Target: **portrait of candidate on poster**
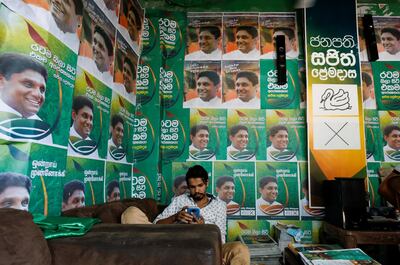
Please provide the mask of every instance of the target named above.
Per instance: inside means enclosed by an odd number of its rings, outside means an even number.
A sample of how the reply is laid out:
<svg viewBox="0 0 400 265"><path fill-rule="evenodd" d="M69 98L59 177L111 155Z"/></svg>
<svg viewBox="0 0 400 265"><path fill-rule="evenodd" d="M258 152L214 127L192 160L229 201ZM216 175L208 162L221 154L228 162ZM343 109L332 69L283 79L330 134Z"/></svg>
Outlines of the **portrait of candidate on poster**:
<svg viewBox="0 0 400 265"><path fill-rule="evenodd" d="M189 13L188 16L187 39L187 46L185 60L190 61L213 60L222 60L222 14L218 13L209 14L205 13Z"/></svg>
<svg viewBox="0 0 400 265"><path fill-rule="evenodd" d="M255 161L256 157L255 156L257 151L253 148L248 149L250 139L249 136L249 130L252 130L252 128L249 129L247 126L241 124L237 124L228 128L228 138L229 140L227 150L227 160L246 160ZM254 137L250 140L256 140ZM253 144L252 148L254 146L254 142Z"/></svg>
<svg viewBox="0 0 400 265"><path fill-rule="evenodd" d="M223 42L223 60L259 60L260 55L259 44L258 13L257 15L236 13L232 14L226 13L223 17L223 25L224 29Z"/></svg>
<svg viewBox="0 0 400 265"><path fill-rule="evenodd" d="M400 61L400 17L373 17L375 33L377 40L378 51L379 61Z"/></svg>
<svg viewBox="0 0 400 265"><path fill-rule="evenodd" d="M3 3L12 10L42 27L45 30L52 34L77 54L79 47L79 27L82 22L83 0L66 0L62 1L56 0L40 0L36 1L24 0L4 0Z"/></svg>
<svg viewBox="0 0 400 265"><path fill-rule="evenodd" d="M32 186L31 180L28 176L21 174L13 172L0 172L0 208L11 208L15 209L28 211L29 204L30 200L30 194Z"/></svg>
<svg viewBox="0 0 400 265"><path fill-rule="evenodd" d="M80 68L78 70L75 86L74 97L72 101L71 124L69 131L68 150L68 155L73 156L82 156L92 158L106 158L108 137L110 120L110 114L112 90L87 72Z"/></svg>
<svg viewBox="0 0 400 265"><path fill-rule="evenodd" d="M77 55L54 36L37 25L3 6L0 10L0 26L8 33L3 35L0 52L0 137L4 139L25 140L32 140L45 144L67 145L68 126L59 121L69 120L71 102L75 79Z"/></svg>
<svg viewBox="0 0 400 265"><path fill-rule="evenodd" d="M222 72L223 86L222 90L223 100L223 108L237 108L260 109L259 73L259 66L258 62L240 61L223 61L222 66Z"/></svg>
<svg viewBox="0 0 400 265"><path fill-rule="evenodd" d="M221 93L221 67L220 62L215 61L199 62L194 62L186 61L184 74L185 84L185 89L184 87L185 95L183 105L184 108L219 108L222 106Z"/></svg>
<svg viewBox="0 0 400 265"><path fill-rule="evenodd" d="M295 20L295 13L290 13L288 14L260 14L260 38L261 54L260 59L276 59L276 51L275 40L276 36L281 35L285 37L285 45L286 59L297 59L299 54L297 38L297 34Z"/></svg>
<svg viewBox="0 0 400 265"><path fill-rule="evenodd" d="M371 66L369 63L362 63L361 66L362 74L361 72L362 86L362 90L363 108L366 109L376 109L377 107L376 103L375 92L373 76Z"/></svg>
<svg viewBox="0 0 400 265"><path fill-rule="evenodd" d="M132 104L136 104L136 75L137 71L138 57L131 47L122 36L118 31L117 35L114 68L114 89L120 93L124 97L129 100Z"/></svg>
<svg viewBox="0 0 400 265"><path fill-rule="evenodd" d="M296 152L289 149L289 141L293 139L294 140L292 136L289 136L289 130L287 125L283 124L276 124L267 128L268 138L267 138L269 146L267 148L267 161L288 161L290 162L297 161Z"/></svg>
<svg viewBox="0 0 400 265"><path fill-rule="evenodd" d="M121 2L120 7L119 25L119 29L122 34L125 38L130 44L133 48L137 54L139 54L141 39L141 35L143 26L144 16L144 10L141 6L138 0L127 0Z"/></svg>
<svg viewBox="0 0 400 265"><path fill-rule="evenodd" d="M92 0L86 0L84 8L84 16L81 35L81 45L79 50L78 65L109 86L112 86L113 82L114 44L115 46L115 27L106 16Z"/></svg>

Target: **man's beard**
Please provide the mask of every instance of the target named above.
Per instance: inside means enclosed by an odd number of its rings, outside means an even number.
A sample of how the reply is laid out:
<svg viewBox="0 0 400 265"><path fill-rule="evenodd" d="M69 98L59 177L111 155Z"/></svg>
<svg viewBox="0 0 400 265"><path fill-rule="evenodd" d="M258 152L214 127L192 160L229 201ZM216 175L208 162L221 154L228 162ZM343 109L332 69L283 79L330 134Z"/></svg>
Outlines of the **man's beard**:
<svg viewBox="0 0 400 265"><path fill-rule="evenodd" d="M199 201L203 199L206 195L203 193L196 193L193 195L190 196L192 197L194 201Z"/></svg>

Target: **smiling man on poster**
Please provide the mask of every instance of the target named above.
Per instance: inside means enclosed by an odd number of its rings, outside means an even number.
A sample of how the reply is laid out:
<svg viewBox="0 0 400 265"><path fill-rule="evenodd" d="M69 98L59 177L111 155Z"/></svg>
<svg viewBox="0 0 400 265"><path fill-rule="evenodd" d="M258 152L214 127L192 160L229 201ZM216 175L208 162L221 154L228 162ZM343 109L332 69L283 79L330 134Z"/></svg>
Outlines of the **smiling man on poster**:
<svg viewBox="0 0 400 265"><path fill-rule="evenodd" d="M223 60L258 60L260 56L260 52L257 48L258 42L258 29L254 26L246 26L238 26L236 29L235 39L236 39L237 50L232 51L227 53L223 55Z"/></svg>
<svg viewBox="0 0 400 265"><path fill-rule="evenodd" d="M222 52L218 46L221 38L221 33L220 29L216 26L203 26L199 28L198 39L198 43L201 50L193 52L185 56L185 60L191 60L195 61L206 60L221 60Z"/></svg>
<svg viewBox="0 0 400 265"><path fill-rule="evenodd" d="M258 85L259 84L258 77L254 72L246 71L241 71L237 73L235 83L235 89L237 96L237 98L228 101L223 104L226 108L247 108L256 109L260 108L260 99L257 97Z"/></svg>
<svg viewBox="0 0 400 265"><path fill-rule="evenodd" d="M294 154L287 149L289 142L289 136L287 127L283 125L277 125L270 128L269 137L271 144L267 149L267 161L283 161L294 162L298 160Z"/></svg>
<svg viewBox="0 0 400 265"><path fill-rule="evenodd" d="M197 78L196 85L196 89L198 97L189 100L184 102L182 106L189 108L219 108L221 105L221 99L217 95L220 85L220 78L218 74L214 71L204 71L199 73Z"/></svg>
<svg viewBox="0 0 400 265"><path fill-rule="evenodd" d="M35 120L42 121L42 120L37 114L45 101L47 74L47 70L42 64L27 56L22 54L12 53L4 53L0 55L0 112L8 113L11 116L7 118L13 118L13 116L23 119ZM50 134L45 137L38 140L40 143L52 144L52 135ZM11 138L18 139L26 139L26 136L20 136L16 133L12 133ZM0 133L1 137L8 139L10 138L9 134L5 135ZM26 127L25 129L37 130L39 128L34 128Z"/></svg>

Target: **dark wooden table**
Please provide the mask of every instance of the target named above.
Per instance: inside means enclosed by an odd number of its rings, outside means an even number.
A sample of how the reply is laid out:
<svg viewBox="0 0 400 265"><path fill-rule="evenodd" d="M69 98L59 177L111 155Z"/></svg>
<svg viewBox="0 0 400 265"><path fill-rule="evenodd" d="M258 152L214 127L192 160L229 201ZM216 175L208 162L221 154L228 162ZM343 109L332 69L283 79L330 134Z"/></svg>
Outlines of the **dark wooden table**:
<svg viewBox="0 0 400 265"><path fill-rule="evenodd" d="M382 245L400 244L400 231L380 231L358 230L346 230L331 224L324 222L322 226L322 237L336 240L342 244L346 248L355 248L359 245L365 244Z"/></svg>

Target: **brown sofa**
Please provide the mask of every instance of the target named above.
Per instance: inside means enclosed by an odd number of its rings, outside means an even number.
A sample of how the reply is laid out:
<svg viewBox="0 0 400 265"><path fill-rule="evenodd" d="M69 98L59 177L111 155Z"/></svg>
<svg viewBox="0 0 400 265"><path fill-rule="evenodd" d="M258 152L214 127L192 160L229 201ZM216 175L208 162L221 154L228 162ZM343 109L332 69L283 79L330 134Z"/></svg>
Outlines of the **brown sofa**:
<svg viewBox="0 0 400 265"><path fill-rule="evenodd" d="M101 264L142 265L159 264L176 265L186 264L197 265L221 265L221 241L219 229L214 225L120 225L120 216L125 209L130 206L136 206L145 212L150 221L154 220L160 209L154 200L148 199L141 200L137 199L131 199L123 201L71 210L63 213L64 216L88 217L100 218L102 223L94 226L87 234L81 237L68 237L45 240L40 230L32 221L31 215L26 212L10 209L0 209L0 264L16 264L65 265L69 264L80 265Z"/></svg>

